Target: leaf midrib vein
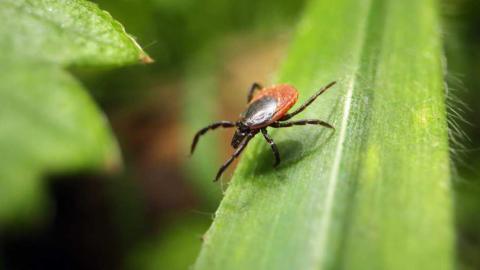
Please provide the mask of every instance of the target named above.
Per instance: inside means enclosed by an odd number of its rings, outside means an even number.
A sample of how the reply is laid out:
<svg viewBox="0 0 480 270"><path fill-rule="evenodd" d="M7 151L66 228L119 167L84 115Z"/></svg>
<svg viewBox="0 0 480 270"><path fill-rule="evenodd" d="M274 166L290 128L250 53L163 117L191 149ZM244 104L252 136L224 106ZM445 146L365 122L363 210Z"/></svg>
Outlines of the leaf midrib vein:
<svg viewBox="0 0 480 270"><path fill-rule="evenodd" d="M335 149L335 153L331 171L327 184L326 196L324 203L324 210L322 213L320 221L319 238L318 244L315 255L316 262L311 266L323 266L325 259L326 249L329 240L328 233L330 229L335 195L338 183L341 162L343 157L344 145L346 138L348 121L352 104L353 91L357 80L357 72L360 67L361 56L366 38L366 35L368 20L364 19L360 34L357 54L356 55L358 58L354 70L352 70L351 78L349 82L345 98L341 122L339 132L339 138ZM366 4L368 7L366 13L369 14L371 9L371 1L367 0Z"/></svg>

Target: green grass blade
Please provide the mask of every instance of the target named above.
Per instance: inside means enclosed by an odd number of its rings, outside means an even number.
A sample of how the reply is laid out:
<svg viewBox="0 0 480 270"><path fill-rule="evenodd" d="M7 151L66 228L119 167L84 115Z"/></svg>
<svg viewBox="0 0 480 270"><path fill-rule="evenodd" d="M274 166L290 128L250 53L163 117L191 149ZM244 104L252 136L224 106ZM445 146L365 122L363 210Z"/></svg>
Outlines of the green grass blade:
<svg viewBox="0 0 480 270"><path fill-rule="evenodd" d="M202 250L195 265L196 269L413 269L451 269L453 265L453 246L448 145L439 20L436 1L418 1L344 0L335 2L313 1L308 7L283 68L279 72L278 81L295 84L301 92L301 102L331 80L339 80L339 84L329 91L297 118L319 118L334 123L337 132L313 127L302 127L270 131L277 142L282 156L282 165L274 170L271 165L273 159L268 146L260 137L256 138L245 153L217 213L214 223L206 235Z"/></svg>

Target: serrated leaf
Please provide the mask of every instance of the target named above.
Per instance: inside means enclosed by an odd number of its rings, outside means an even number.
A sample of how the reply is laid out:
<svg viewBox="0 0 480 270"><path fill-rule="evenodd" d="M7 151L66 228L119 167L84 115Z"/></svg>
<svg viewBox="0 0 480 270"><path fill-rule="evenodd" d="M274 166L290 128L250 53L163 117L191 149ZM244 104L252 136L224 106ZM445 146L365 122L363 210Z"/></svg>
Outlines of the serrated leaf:
<svg viewBox="0 0 480 270"><path fill-rule="evenodd" d="M5 53L1 57L8 57L17 61L22 61L26 58L58 63L65 65L87 65L91 66L106 65L120 65L138 62L152 62L131 36L126 33L122 25L116 21L106 12L101 10L93 3L81 0L0 0L0 17L3 21L0 25L0 51Z"/></svg>

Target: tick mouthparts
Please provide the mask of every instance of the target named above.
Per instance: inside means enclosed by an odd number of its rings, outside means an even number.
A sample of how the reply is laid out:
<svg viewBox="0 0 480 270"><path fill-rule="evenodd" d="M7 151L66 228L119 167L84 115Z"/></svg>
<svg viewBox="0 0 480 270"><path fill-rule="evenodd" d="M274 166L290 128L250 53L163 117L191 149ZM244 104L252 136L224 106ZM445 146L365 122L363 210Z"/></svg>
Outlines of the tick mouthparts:
<svg viewBox="0 0 480 270"><path fill-rule="evenodd" d="M231 146L236 149L240 144L242 142L246 135L246 133L241 132L237 130L234 135L231 142Z"/></svg>

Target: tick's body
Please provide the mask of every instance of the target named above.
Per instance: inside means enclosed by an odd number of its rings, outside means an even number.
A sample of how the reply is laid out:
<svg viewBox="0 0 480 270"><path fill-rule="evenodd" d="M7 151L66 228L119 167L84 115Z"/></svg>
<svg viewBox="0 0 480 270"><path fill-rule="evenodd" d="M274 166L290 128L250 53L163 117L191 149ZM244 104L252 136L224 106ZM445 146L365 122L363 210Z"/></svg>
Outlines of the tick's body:
<svg viewBox="0 0 480 270"><path fill-rule="evenodd" d="M249 103L246 110L242 113L240 121L253 128L260 128L265 127L274 122L280 120L297 101L298 97L298 93L296 89L289 85L285 84L281 84L266 88L256 92L252 99ZM255 117L252 116L262 115L262 121L255 121Z"/></svg>
<svg viewBox="0 0 480 270"><path fill-rule="evenodd" d="M320 120L304 120L284 122L302 111L316 99L320 95L336 83L332 82L320 90L303 105L292 113L287 114L288 110L295 104L298 98L298 93L295 88L287 84L276 85L266 88L262 88L259 84L254 83L251 88L248 97L248 104L246 110L241 114L238 122L222 121L212 124L198 131L194 138L191 149L192 154L200 136L207 132L208 130L220 127L238 127L232 139L231 145L236 149L231 158L224 163L218 172L214 181L217 181L223 172L231 163L241 153L248 143L257 133L261 131L265 139L270 145L275 156L276 161L275 166L279 164L280 158L278 150L275 144L268 134L266 128L268 126L276 128L287 127L295 125L304 125L309 124L320 125L330 128L334 128L329 124ZM258 88L259 91L255 92Z"/></svg>

